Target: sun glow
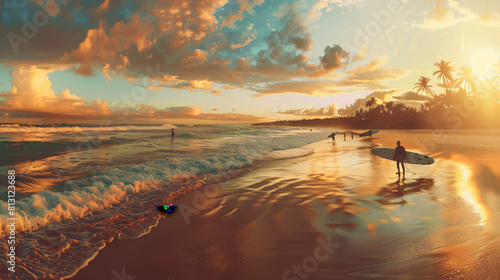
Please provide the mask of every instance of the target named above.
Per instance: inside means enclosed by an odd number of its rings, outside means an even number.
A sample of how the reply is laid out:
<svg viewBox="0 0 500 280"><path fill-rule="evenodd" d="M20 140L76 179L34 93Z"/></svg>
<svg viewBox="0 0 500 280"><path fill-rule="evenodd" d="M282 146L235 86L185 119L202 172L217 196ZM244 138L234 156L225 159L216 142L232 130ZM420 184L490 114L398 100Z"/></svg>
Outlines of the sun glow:
<svg viewBox="0 0 500 280"><path fill-rule="evenodd" d="M488 209L480 202L477 191L476 187L471 183L471 170L467 166L459 164L460 172L457 182L456 188L459 195L470 204L473 208L479 215L481 219L480 224L483 226L488 217Z"/></svg>
<svg viewBox="0 0 500 280"><path fill-rule="evenodd" d="M497 63L500 59L500 54L498 50L491 48L484 48L473 51L470 56L470 64L474 72L482 78L491 78L493 68L495 63Z"/></svg>

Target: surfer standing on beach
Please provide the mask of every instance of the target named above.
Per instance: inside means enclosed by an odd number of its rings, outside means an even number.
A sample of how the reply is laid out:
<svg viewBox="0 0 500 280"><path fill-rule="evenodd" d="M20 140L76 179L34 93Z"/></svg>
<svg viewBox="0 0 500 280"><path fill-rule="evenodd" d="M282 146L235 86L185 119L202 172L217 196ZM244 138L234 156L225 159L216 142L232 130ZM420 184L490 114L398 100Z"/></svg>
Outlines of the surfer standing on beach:
<svg viewBox="0 0 500 280"><path fill-rule="evenodd" d="M398 171L397 174L400 174L400 170L399 165L401 162L401 167L403 170L403 174L405 174L404 163L406 159L406 151L404 147L399 144L401 144L400 141L397 141L397 146L395 149L395 154L393 160L395 160L397 163L397 167Z"/></svg>

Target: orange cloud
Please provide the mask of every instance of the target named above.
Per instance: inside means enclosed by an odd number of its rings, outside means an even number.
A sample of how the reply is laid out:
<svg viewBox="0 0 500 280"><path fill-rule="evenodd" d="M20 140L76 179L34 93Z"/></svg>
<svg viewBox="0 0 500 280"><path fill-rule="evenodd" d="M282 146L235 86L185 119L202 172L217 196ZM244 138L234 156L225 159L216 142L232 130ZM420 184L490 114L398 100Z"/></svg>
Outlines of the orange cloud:
<svg viewBox="0 0 500 280"><path fill-rule="evenodd" d="M427 12L427 16L423 20L423 24L414 24L414 26L430 30L438 30L454 26L460 23L471 23L495 27L500 27L500 16L495 13L486 13L481 16L477 14L470 9L460 4L456 1L450 0L446 0L447 7L442 0L437 0L437 3L435 7Z"/></svg>
<svg viewBox="0 0 500 280"><path fill-rule="evenodd" d="M229 14L226 18L221 24L221 27L225 27L234 28L235 26L235 22L243 19L243 13L252 14L254 13L253 7L261 5L265 1L263 0L237 0L236 3L240 4L239 7L238 11L234 14Z"/></svg>
<svg viewBox="0 0 500 280"><path fill-rule="evenodd" d="M210 93L214 95L220 96L222 92L222 91L218 89L215 89L210 92Z"/></svg>
<svg viewBox="0 0 500 280"><path fill-rule="evenodd" d="M215 16L216 9L220 8L226 4L229 0L205 0L195 1L173 0L158 0L150 11L155 17L159 28L158 31L161 36L168 34L172 37L168 42L174 46L178 46L195 41L199 41L207 35L217 30L217 20Z"/></svg>
<svg viewBox="0 0 500 280"><path fill-rule="evenodd" d="M384 102L388 100L393 94L397 92L397 90L389 90L385 91L375 91L368 95L364 98L357 99L354 103L338 110L338 114L346 116L353 114L358 110L365 107L366 101L367 101L373 97L377 99L379 101Z"/></svg>
<svg viewBox="0 0 500 280"><path fill-rule="evenodd" d="M305 109L296 109L290 110L280 111L276 112L280 114L285 114L301 116L320 117L332 117L337 115L337 106L336 104L332 104L326 107L315 109L317 108Z"/></svg>
<svg viewBox="0 0 500 280"><path fill-rule="evenodd" d="M393 79L398 78L406 74L406 72L399 69L395 69L381 68L379 67L387 63L389 59L387 55L379 57L375 60L370 62L367 66L360 66L356 68L352 71L348 72L349 76L346 80L351 81L356 81L362 83L370 82L371 83L377 83L381 81Z"/></svg>
<svg viewBox="0 0 500 280"><path fill-rule="evenodd" d="M139 14L133 14L129 23L118 22L109 30L109 34L106 33L102 21L98 29L92 29L88 30L86 39L80 43L78 48L64 54L60 60L60 63L67 64L80 64L78 68L74 67L76 73L84 75L92 75L92 66L97 65L102 67L109 63L108 70L111 67L124 73L129 65L129 60L127 56L119 53L130 49L132 45L135 45L138 51L142 52L152 47L156 43L156 38L153 38L154 29L151 25L151 20L142 21Z"/></svg>
<svg viewBox="0 0 500 280"><path fill-rule="evenodd" d="M109 3L110 0L106 0L96 9L96 13L97 12L99 13L104 11L108 9Z"/></svg>
<svg viewBox="0 0 500 280"><path fill-rule="evenodd" d="M15 70L12 74L13 79L12 84L12 90L3 96L8 100L0 102L0 110L11 111L19 111L36 113L57 114L79 116L107 116L111 113L106 102L93 99L91 103L87 103L85 99L70 93L68 89L56 95L52 89L52 84L47 75L55 70L48 67L42 67L32 66L30 67L21 67Z"/></svg>

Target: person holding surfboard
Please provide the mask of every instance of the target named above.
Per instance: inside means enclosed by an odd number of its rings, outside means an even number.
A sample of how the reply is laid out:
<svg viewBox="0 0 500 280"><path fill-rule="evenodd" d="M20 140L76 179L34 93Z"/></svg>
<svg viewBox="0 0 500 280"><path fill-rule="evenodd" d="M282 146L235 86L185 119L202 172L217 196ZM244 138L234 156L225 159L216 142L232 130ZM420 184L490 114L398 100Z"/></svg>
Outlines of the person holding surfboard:
<svg viewBox="0 0 500 280"><path fill-rule="evenodd" d="M404 165L403 165L406 159L406 151L404 147L399 144L401 144L400 141L397 141L397 147L395 148L395 152L393 160L395 160L397 164L397 168L398 170L397 174L400 174L400 169L399 165L401 162L401 167L403 170L403 175L405 174L405 170Z"/></svg>

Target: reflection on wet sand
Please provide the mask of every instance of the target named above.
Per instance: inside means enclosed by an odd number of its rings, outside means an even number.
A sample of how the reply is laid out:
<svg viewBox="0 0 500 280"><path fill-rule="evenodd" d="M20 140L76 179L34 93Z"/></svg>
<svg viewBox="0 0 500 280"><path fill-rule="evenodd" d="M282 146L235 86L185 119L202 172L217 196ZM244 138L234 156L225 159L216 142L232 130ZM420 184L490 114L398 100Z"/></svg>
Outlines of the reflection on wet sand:
<svg viewBox="0 0 500 280"><path fill-rule="evenodd" d="M311 255L317 246L317 237L329 236L335 243L341 244L326 261L318 263L317 269L309 275L309 279L321 280L342 279L497 279L500 274L500 245L495 208L498 198L498 179L489 167L477 168L473 161L444 159L438 156L433 166L409 166L415 174L408 172L403 176L395 175L395 163L372 155L370 149L380 147L379 140L359 139L338 142L334 145L328 140L305 146L315 152L303 157L274 161L244 176L221 183L221 192L202 203L194 193L176 202L197 208L195 214L191 213L187 225L182 214L165 219L147 235L135 241L108 245L75 279L91 279L100 272L109 273L109 262L120 263L141 279L158 279L168 271L168 277L175 279L220 279L261 280L282 279L283 273ZM389 148L399 139L408 146L408 150L423 152L411 146L411 138L405 139L398 132L384 134L384 138L392 138ZM206 141L194 142L201 149L206 148ZM118 257L125 254L132 257L125 259Z"/></svg>
<svg viewBox="0 0 500 280"><path fill-rule="evenodd" d="M429 191L434 185L434 179L426 178L419 178L415 181L410 183L406 183L406 176L399 176L397 181L393 183L389 184L385 187L381 188L377 193L377 195L381 196L381 199L376 199L374 200L384 205L397 204L403 205L403 204L407 203L404 199L405 196L412 194L418 193L422 193L422 190ZM400 202L394 200L401 198Z"/></svg>

